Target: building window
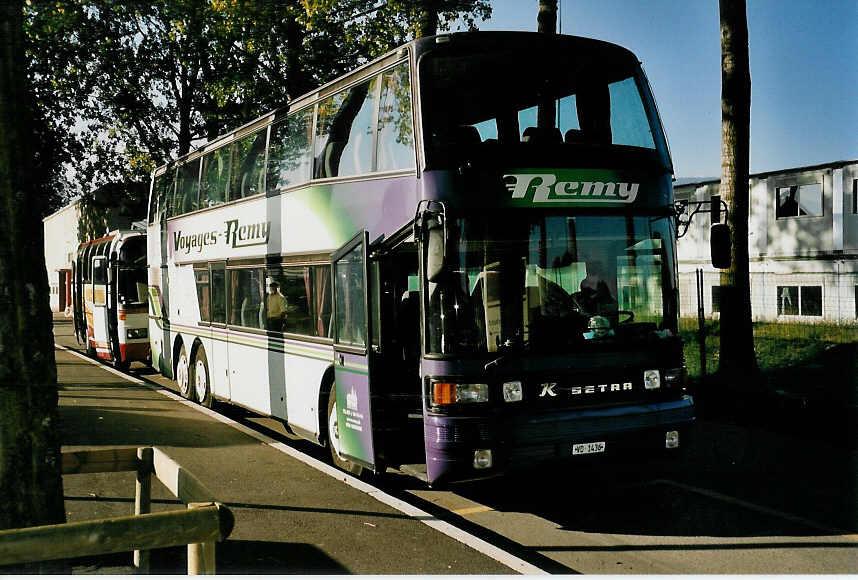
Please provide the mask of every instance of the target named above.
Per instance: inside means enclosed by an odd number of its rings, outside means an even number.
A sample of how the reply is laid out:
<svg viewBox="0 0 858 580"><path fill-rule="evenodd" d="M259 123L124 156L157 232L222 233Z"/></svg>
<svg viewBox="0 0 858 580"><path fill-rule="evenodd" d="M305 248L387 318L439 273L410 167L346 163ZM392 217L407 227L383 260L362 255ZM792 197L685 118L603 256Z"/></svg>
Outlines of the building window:
<svg viewBox="0 0 858 580"><path fill-rule="evenodd" d="M852 188L852 214L858 214L858 179L853 179Z"/></svg>
<svg viewBox="0 0 858 580"><path fill-rule="evenodd" d="M787 315L818 316L822 316L822 286L777 286L778 316Z"/></svg>
<svg viewBox="0 0 858 580"><path fill-rule="evenodd" d="M805 185L777 187L777 203L776 218L823 216L823 196L822 183L813 183Z"/></svg>
<svg viewBox="0 0 858 580"><path fill-rule="evenodd" d="M720 313L720 300L721 302L720 291L721 290L720 286L712 286L712 299L711 297L712 302L711 304L713 313Z"/></svg>

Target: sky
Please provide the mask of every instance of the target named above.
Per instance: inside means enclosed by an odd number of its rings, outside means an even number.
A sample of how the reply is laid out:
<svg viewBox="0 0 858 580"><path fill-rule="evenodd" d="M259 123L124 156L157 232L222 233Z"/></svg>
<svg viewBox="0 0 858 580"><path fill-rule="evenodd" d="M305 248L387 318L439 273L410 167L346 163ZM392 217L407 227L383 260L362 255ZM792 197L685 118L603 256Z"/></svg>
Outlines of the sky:
<svg viewBox="0 0 858 580"><path fill-rule="evenodd" d="M750 170L752 174L858 158L858 0L747 0L752 91ZM676 178L720 176L720 46L718 0L559 0L561 33L596 38L624 46L637 55L650 81L670 145ZM481 30L536 30L537 0L492 0L493 16L478 26Z"/></svg>

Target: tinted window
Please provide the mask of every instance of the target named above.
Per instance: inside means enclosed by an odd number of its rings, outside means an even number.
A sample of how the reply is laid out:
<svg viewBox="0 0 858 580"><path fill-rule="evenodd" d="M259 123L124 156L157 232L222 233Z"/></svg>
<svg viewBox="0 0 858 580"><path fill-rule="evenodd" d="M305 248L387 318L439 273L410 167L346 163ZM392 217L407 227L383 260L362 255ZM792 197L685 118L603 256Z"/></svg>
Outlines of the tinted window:
<svg viewBox="0 0 858 580"><path fill-rule="evenodd" d="M205 321L211 321L210 280L208 267L204 266L203 268L195 268L194 272L199 306L200 320Z"/></svg>
<svg viewBox="0 0 858 580"><path fill-rule="evenodd" d="M176 201L172 215L178 215L199 209L199 176L200 160L196 159L178 168L178 175L176 191Z"/></svg>
<svg viewBox="0 0 858 580"><path fill-rule="evenodd" d="M268 182L267 186L269 190L290 187L310 180L311 176L312 162L311 143L312 137L313 108L292 114L286 119L272 127L271 141L269 148L268 171Z"/></svg>
<svg viewBox="0 0 858 580"><path fill-rule="evenodd" d="M229 270L230 305L229 324L252 328L262 328L264 317L264 274L261 268Z"/></svg>
<svg viewBox="0 0 858 580"><path fill-rule="evenodd" d="M316 266L286 266L275 269L271 269L266 272L266 329L308 336L325 337L329 336L331 305L329 275L329 266L324 265Z"/></svg>
<svg viewBox="0 0 858 580"><path fill-rule="evenodd" d="M215 263L211 265L211 300L212 312L211 321L215 323L226 324L226 288L225 263Z"/></svg>
<svg viewBox="0 0 858 580"><path fill-rule="evenodd" d="M378 80L374 78L328 98L319 103L315 147L316 168L315 175L320 178L354 175L372 171L374 144L374 125Z"/></svg>
<svg viewBox="0 0 858 580"><path fill-rule="evenodd" d="M339 343L362 347L366 345L366 315L364 299L363 248L359 245L339 260L335 266L335 275L337 279L336 303L337 315L337 339Z"/></svg>
<svg viewBox="0 0 858 580"><path fill-rule="evenodd" d="M409 70L406 62L383 74L378 125L378 146L377 169L379 171L413 168L415 164L414 153L414 141L412 121Z"/></svg>
<svg viewBox="0 0 858 580"><path fill-rule="evenodd" d="M203 159L203 179L201 195L201 207L210 207L224 203L227 198L227 193L229 170L229 147L223 147L205 155Z"/></svg>
<svg viewBox="0 0 858 580"><path fill-rule="evenodd" d="M231 174L230 199L237 199L255 195L264 192L264 173L265 151L267 131L263 130L242 138L232 144L233 156L233 164Z"/></svg>

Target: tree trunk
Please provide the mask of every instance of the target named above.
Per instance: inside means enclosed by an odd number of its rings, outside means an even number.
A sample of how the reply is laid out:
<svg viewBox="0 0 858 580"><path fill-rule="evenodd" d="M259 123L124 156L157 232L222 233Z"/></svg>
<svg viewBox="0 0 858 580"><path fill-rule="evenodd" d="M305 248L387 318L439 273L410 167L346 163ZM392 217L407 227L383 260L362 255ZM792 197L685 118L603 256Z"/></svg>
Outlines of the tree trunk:
<svg viewBox="0 0 858 580"><path fill-rule="evenodd" d="M290 11L293 15L286 21L286 72L287 96L290 101L304 94L313 88L309 82L301 64L301 56L305 49L304 44L305 31L294 15L301 7L295 7Z"/></svg>
<svg viewBox="0 0 858 580"><path fill-rule="evenodd" d="M416 37L420 38L437 34L438 20L438 0L422 0L420 3L418 20L417 25Z"/></svg>
<svg viewBox="0 0 858 580"><path fill-rule="evenodd" d="M752 380L757 370L754 348L750 293L748 244L750 116L751 88L748 33L745 0L719 0L722 64L722 149L720 194L729 207L729 225L733 242L731 267L721 273L721 335L720 368L722 377L734 385L738 384L734 379Z"/></svg>
<svg viewBox="0 0 858 580"><path fill-rule="evenodd" d="M538 32L552 35L556 33L557 11L557 0L539 0L537 20L538 26ZM555 128L556 106L554 99L546 99L539 104L537 112L537 126L544 129L551 129Z"/></svg>
<svg viewBox="0 0 858 580"><path fill-rule="evenodd" d="M538 32L553 34L556 32L557 17L557 0L539 0L537 20L538 26Z"/></svg>
<svg viewBox="0 0 858 580"><path fill-rule="evenodd" d="M61 475L56 369L44 252L43 228L37 194L31 187L32 161L36 147L32 137L33 99L28 87L23 39L23 12L21 0L6 0L0 9L0 528L4 529L65 522Z"/></svg>

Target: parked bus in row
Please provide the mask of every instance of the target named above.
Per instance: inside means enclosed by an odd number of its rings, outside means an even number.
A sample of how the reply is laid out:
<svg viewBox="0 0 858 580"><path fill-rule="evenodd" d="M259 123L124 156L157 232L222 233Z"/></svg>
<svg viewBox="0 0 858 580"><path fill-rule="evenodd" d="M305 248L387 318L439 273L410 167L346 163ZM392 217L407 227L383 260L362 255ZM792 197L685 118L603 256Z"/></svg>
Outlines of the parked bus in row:
<svg viewBox="0 0 858 580"><path fill-rule="evenodd" d="M72 265L72 301L75 333L79 344L85 345L87 354L112 363L119 369L127 370L133 360L149 364L150 352L148 329L146 243L146 234L141 231L115 230L104 237L80 244Z"/></svg>
<svg viewBox="0 0 858 580"><path fill-rule="evenodd" d="M153 172L148 225L150 332L154 368L177 381L181 394L206 406L222 400L281 420L293 433L330 448L334 464L353 473L395 467L435 484L486 477L538 462L600 460L675 454L695 414L692 398L686 393L682 346L678 334L676 232L671 159L650 89L636 57L626 49L598 40L559 35L472 32L416 40Z"/></svg>

